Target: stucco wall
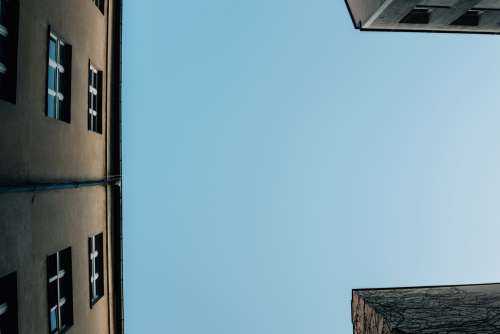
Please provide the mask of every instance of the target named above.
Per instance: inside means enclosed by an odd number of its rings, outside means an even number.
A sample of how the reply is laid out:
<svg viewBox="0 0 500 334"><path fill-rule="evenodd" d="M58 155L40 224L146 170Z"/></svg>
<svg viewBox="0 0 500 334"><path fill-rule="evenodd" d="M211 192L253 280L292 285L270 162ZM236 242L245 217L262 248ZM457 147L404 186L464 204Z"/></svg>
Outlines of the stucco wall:
<svg viewBox="0 0 500 334"><path fill-rule="evenodd" d="M20 334L47 332L48 323L46 283L47 276L46 261L47 256L67 247L72 247L73 304L74 314L74 325L71 329L71 333L108 333L108 300L109 292L107 288L107 259L105 259L105 296L91 309L89 303L88 237L103 232L105 239L104 249L106 249L106 191L104 187L84 188L77 190L65 190L31 194L0 194L0 266L0 277L14 271L18 272L18 306Z"/></svg>
<svg viewBox="0 0 500 334"><path fill-rule="evenodd" d="M106 70L106 18L90 0L21 0L20 5L20 23L19 30L17 105L0 100L0 152L2 159L0 166L0 182L50 181L54 180L99 178L105 175L105 161L106 133L100 134L87 130L88 60L102 70ZM49 25L53 31L73 47L71 97L71 120L70 124L45 116L47 65L47 36ZM102 91L106 100L106 90Z"/></svg>
<svg viewBox="0 0 500 334"><path fill-rule="evenodd" d="M113 20L106 15L113 12L114 1L106 0L104 16L91 0L20 0L17 84L17 104L0 100L0 184L35 183L104 179L110 172L109 152L112 148L110 138L109 92L113 84L107 74L111 73L111 37ZM14 271L18 273L18 301L19 329L21 334L48 333L46 256L71 245L72 249L73 302L74 324L69 332L77 334L114 333L113 286L111 243L114 220L112 206L114 193L103 186L32 193L0 193L0 277ZM71 124L49 118L45 115L47 68L47 37L49 26L59 37L72 46ZM89 303L88 236L104 232L105 272L105 295L91 309ZM88 131L87 120L88 68L89 60L103 72L103 134Z"/></svg>

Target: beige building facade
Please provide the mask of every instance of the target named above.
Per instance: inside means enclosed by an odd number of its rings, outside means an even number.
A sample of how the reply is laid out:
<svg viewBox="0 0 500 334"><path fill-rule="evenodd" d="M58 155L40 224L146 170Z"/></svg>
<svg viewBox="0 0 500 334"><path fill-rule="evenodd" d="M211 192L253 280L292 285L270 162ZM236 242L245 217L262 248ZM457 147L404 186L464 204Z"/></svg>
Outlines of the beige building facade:
<svg viewBox="0 0 500 334"><path fill-rule="evenodd" d="M122 4L120 0L0 0L0 334L63 333L123 333L122 251L121 236L121 119L120 96L121 70L121 18Z"/></svg>

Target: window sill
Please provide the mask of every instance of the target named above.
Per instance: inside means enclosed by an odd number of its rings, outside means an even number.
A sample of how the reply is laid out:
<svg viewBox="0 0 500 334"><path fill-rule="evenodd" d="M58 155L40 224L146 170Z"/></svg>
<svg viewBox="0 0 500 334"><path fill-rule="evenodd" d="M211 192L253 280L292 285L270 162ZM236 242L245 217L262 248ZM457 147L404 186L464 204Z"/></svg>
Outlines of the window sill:
<svg viewBox="0 0 500 334"><path fill-rule="evenodd" d="M101 300L104 295L102 295L90 301L90 308L92 309L95 304L96 304Z"/></svg>

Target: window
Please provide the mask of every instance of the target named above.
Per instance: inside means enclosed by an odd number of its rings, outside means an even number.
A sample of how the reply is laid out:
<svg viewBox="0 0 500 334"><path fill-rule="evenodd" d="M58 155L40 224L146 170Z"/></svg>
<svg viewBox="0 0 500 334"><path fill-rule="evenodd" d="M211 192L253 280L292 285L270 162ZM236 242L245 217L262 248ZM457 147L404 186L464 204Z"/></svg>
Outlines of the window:
<svg viewBox="0 0 500 334"><path fill-rule="evenodd" d="M103 260L103 233L90 237L88 241L89 243L89 266L90 288L90 306L92 307L104 294L104 283Z"/></svg>
<svg viewBox="0 0 500 334"><path fill-rule="evenodd" d="M47 288L48 302L49 330L50 334L56 333L59 334L64 332L73 325L73 311L72 288L72 273L71 248L67 248L47 257L47 267L48 289Z"/></svg>
<svg viewBox="0 0 500 334"><path fill-rule="evenodd" d="M89 83L88 98L88 130L100 133L102 133L102 111L101 113L102 105L102 71L97 70L93 65L89 63L89 70L88 79Z"/></svg>
<svg viewBox="0 0 500 334"><path fill-rule="evenodd" d="M451 23L451 25L470 26L478 26L480 22L481 14L482 16L483 12L478 10L468 10L466 13Z"/></svg>
<svg viewBox="0 0 500 334"><path fill-rule="evenodd" d="M426 8L422 8L418 7L420 8L415 8L400 21L400 23L413 24L427 24L430 22L431 10L432 9Z"/></svg>
<svg viewBox="0 0 500 334"><path fill-rule="evenodd" d="M99 9L103 14L104 12L104 1L106 0L92 0L94 3Z"/></svg>
<svg viewBox="0 0 500 334"><path fill-rule="evenodd" d="M19 7L17 1L11 0L0 0L0 98L12 103L16 103L17 70L17 57L18 11Z"/></svg>
<svg viewBox="0 0 500 334"><path fill-rule="evenodd" d="M17 277L16 273L12 273L0 279L0 334L18 334L17 295Z"/></svg>
<svg viewBox="0 0 500 334"><path fill-rule="evenodd" d="M71 46L65 43L53 33L49 31L48 46L48 59L47 82L47 96L46 113L48 117L64 121L70 123L70 108L71 100L70 96L71 86Z"/></svg>

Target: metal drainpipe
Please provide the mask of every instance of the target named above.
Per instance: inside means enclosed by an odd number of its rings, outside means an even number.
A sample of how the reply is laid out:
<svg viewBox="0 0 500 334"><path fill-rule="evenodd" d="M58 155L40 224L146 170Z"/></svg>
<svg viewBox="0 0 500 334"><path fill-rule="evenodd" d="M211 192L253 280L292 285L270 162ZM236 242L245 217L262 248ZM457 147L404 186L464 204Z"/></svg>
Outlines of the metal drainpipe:
<svg viewBox="0 0 500 334"><path fill-rule="evenodd" d="M106 96L105 103L106 116L105 121L105 168L106 177L109 178L108 163L108 144L109 146L108 137L108 132L110 128L109 121L110 117L109 113L110 109L109 106L111 102L108 88L110 83L109 80L109 44L110 40L109 38L110 6L111 0L107 0L106 3L106 39L105 37L106 44L105 48L106 50L105 55L106 59L105 62L105 74L106 78L105 91ZM106 219L106 273L107 295L108 301L107 305L108 311L108 334L111 334L111 302L113 299L110 289L110 262L111 257L109 251L109 243L111 239L110 232L109 202L108 198L112 192L106 187L105 199L106 213L105 211ZM103 118L101 114L101 119ZM104 126L100 125L104 128Z"/></svg>

